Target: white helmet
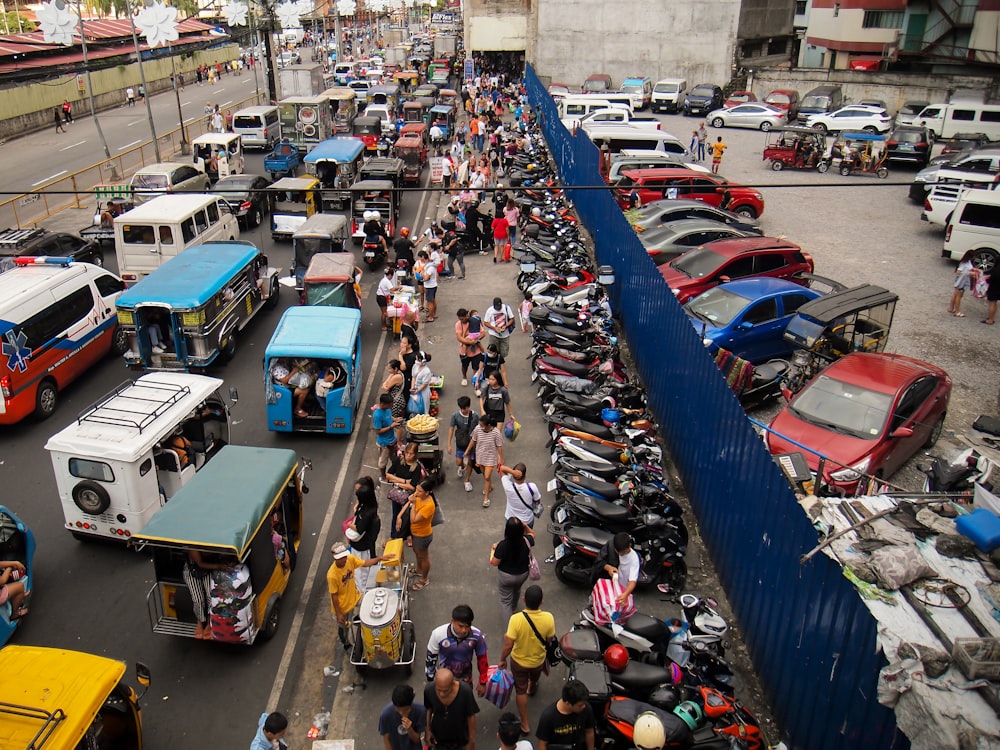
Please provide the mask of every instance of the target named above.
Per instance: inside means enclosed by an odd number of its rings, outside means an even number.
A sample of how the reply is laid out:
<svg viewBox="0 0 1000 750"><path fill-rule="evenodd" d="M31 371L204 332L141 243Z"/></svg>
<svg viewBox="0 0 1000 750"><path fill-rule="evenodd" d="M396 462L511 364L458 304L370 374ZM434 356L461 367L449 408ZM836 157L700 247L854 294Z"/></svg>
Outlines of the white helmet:
<svg viewBox="0 0 1000 750"><path fill-rule="evenodd" d="M664 727L658 716L649 710L638 716L634 724L633 733L633 743L638 750L660 750L666 743L666 736Z"/></svg>
<svg viewBox="0 0 1000 750"><path fill-rule="evenodd" d="M379 221L381 221L381 216L379 211L371 211L371 216L372 220Z"/></svg>
<svg viewBox="0 0 1000 750"><path fill-rule="evenodd" d="M536 206L536 207L532 208L531 213L532 216L537 218L541 216L541 210L540 208Z"/></svg>
<svg viewBox="0 0 1000 750"><path fill-rule="evenodd" d="M375 218L375 212L371 211L364 211L363 216L364 221L369 221Z"/></svg>

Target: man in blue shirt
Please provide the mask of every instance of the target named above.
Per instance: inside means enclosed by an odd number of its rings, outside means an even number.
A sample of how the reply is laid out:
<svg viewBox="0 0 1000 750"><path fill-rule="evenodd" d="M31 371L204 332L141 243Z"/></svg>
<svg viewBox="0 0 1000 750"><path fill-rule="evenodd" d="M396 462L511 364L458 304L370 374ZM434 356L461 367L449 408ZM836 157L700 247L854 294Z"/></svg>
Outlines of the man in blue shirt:
<svg viewBox="0 0 1000 750"><path fill-rule="evenodd" d="M421 738L426 728L426 709L424 705L414 701L414 689L406 684L400 684L393 689L391 703L383 708L379 717L378 730L383 739L386 750L422 750Z"/></svg>
<svg viewBox="0 0 1000 750"><path fill-rule="evenodd" d="M288 725L287 717L278 712L269 713L262 713L258 723L258 731L250 745L250 750L273 750L277 747L285 750L287 746L283 739Z"/></svg>
<svg viewBox="0 0 1000 750"><path fill-rule="evenodd" d="M472 626L474 615L472 608L463 604L455 607L452 612L451 621L434 629L429 637L425 662L425 675L428 681L434 680L435 672L440 668L450 669L456 679L472 685L473 661L478 664L479 680L475 691L480 697L484 696L488 678L489 662L485 637L479 629Z"/></svg>
<svg viewBox="0 0 1000 750"><path fill-rule="evenodd" d="M395 428L402 418L393 418L391 409L392 405L392 396L386 392L379 396L379 404L373 413L373 429L376 434L376 439L378 450L378 466L382 480L386 480L387 467L393 453L396 442Z"/></svg>

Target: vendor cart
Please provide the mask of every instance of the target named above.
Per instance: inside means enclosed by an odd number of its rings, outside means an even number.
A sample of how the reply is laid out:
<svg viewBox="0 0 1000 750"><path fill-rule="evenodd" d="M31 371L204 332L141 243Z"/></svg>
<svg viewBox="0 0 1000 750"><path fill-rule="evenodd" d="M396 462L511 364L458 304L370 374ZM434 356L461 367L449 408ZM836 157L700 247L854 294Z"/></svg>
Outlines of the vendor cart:
<svg viewBox="0 0 1000 750"><path fill-rule="evenodd" d="M440 421L436 418L439 411L440 392L443 386L443 377L435 376L431 383L430 406L430 414L426 416L416 416L404 423L404 444L414 443L418 446L417 459L423 469L425 476L433 481L436 488L445 482L446 471L443 470L443 460L439 433Z"/></svg>
<svg viewBox="0 0 1000 750"><path fill-rule="evenodd" d="M354 639L349 657L352 664L361 675L369 668L380 670L402 665L407 675L411 674L416 652L416 640L413 622L409 618L409 588L412 571L409 563L402 563L403 539L394 539L387 542L384 554L390 559L381 563L368 578L369 588L364 594L357 614L353 621Z"/></svg>

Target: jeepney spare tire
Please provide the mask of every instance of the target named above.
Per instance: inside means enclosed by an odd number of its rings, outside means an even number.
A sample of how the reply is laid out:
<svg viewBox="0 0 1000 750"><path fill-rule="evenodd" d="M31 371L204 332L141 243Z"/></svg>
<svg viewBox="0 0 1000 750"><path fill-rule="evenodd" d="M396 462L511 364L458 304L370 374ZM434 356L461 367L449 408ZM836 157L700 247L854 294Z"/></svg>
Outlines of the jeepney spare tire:
<svg viewBox="0 0 1000 750"><path fill-rule="evenodd" d="M110 498L106 489L97 482L90 480L85 480L78 483L72 490L72 495L75 505L84 513L90 515L99 515L105 512L110 505Z"/></svg>
<svg viewBox="0 0 1000 750"><path fill-rule="evenodd" d="M310 137L314 136L316 133L316 127L311 124L307 124L303 127L302 131L305 136Z"/></svg>

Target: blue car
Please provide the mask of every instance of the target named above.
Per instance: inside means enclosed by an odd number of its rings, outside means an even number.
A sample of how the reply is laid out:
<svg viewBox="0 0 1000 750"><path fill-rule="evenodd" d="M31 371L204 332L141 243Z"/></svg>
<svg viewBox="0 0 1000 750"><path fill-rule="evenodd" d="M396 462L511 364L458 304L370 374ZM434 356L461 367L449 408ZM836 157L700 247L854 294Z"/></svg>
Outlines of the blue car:
<svg viewBox="0 0 1000 750"><path fill-rule="evenodd" d="M689 301L684 308L694 327L713 351L720 347L754 363L788 355L793 348L782 336L789 321L802 304L822 296L821 292L787 280L761 277L738 280L722 284L707 291Z"/></svg>
<svg viewBox="0 0 1000 750"><path fill-rule="evenodd" d="M18 579L30 593L32 587L32 562L35 549L35 539L30 529L7 507L0 505L0 561L16 561L24 564L25 574ZM13 615L10 600L0 604L0 646L6 645L21 621Z"/></svg>

